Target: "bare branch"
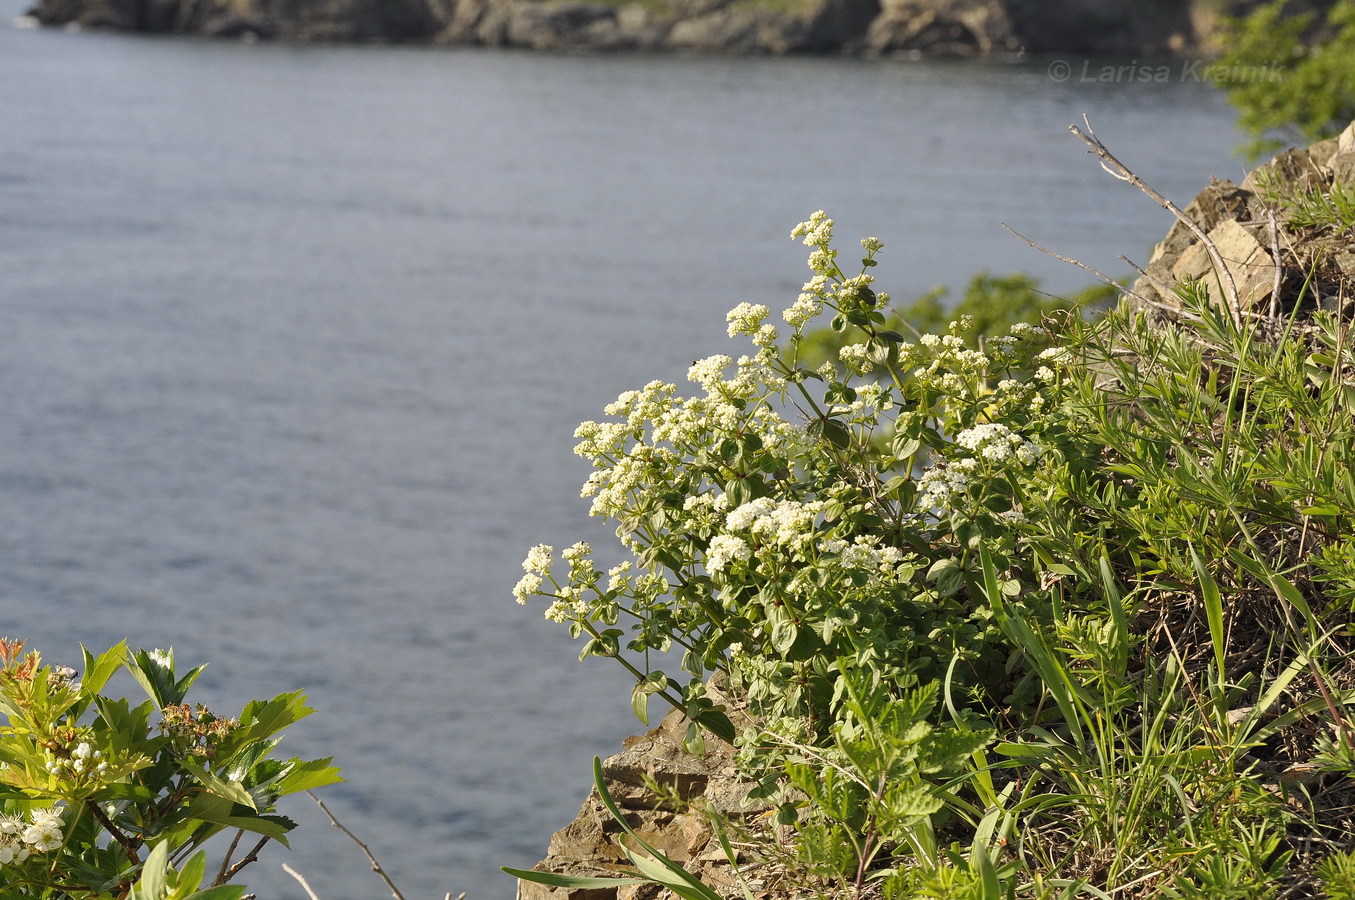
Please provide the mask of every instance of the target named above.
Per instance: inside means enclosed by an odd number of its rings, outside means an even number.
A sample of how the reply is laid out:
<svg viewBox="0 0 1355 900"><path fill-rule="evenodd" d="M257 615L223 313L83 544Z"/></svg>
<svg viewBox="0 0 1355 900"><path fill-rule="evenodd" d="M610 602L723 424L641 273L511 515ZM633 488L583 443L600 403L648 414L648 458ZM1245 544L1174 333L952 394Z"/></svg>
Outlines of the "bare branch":
<svg viewBox="0 0 1355 900"><path fill-rule="evenodd" d="M388 876L367 845L341 824L329 809L313 792L308 790L306 792L317 804L330 820L332 825L340 830L360 848L370 863L373 872L379 875L386 885L390 889L395 900L406 900Z"/></svg>
<svg viewBox="0 0 1355 900"><path fill-rule="evenodd" d="M1136 294L1134 296L1142 302L1166 313L1173 318L1191 321L1199 321L1199 317L1184 308L1148 299ZM1125 256L1118 257L1142 276L1152 282L1157 289L1168 296L1175 292L1172 287L1136 264Z"/></svg>
<svg viewBox="0 0 1355 900"><path fill-rule="evenodd" d="M1242 308L1236 283L1216 245L1202 229L1170 200L1147 184L1114 156L1110 152L1095 134L1088 119L1084 115L1085 133L1075 125L1069 126L1069 130L1083 141L1098 158L1103 169L1117 179L1135 186L1172 214L1197 237L1205 248L1218 273L1225 292L1229 312L1235 324L1241 322Z"/></svg>
<svg viewBox="0 0 1355 900"><path fill-rule="evenodd" d="M310 899L311 900L321 900L311 888L303 876L294 870L284 862L281 867L284 871L298 881Z"/></svg>
<svg viewBox="0 0 1355 900"><path fill-rule="evenodd" d="M1174 311L1172 307L1153 301L1123 286L1103 273L1075 259L1063 256L1041 245L1019 233L1004 223L1000 223L1003 228L1035 249L1063 262L1073 265L1088 272L1105 284L1117 288L1123 295L1131 297L1137 301L1146 305Z"/></svg>
<svg viewBox="0 0 1355 900"><path fill-rule="evenodd" d="M255 845L246 856L230 868L226 875L225 880L228 881L241 871L244 867L258 860L258 854L271 838L264 836Z"/></svg>
<svg viewBox="0 0 1355 900"><path fill-rule="evenodd" d="M244 829L238 829L234 837L223 858L220 870L213 882L213 886L217 886L225 884L228 878L228 871L230 867L232 858L237 848L244 833Z"/></svg>

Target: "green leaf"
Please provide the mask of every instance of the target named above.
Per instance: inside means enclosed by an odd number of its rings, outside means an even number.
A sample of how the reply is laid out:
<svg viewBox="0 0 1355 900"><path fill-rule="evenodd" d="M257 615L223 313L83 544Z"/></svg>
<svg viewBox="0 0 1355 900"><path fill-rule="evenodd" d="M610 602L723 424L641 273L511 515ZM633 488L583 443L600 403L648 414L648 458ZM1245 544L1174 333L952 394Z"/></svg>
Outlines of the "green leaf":
<svg viewBox="0 0 1355 900"><path fill-rule="evenodd" d="M927 580L935 585L939 594L944 598L956 594L964 585L964 574L963 569L958 559L951 557L937 560L929 569L926 576Z"/></svg>
<svg viewBox="0 0 1355 900"><path fill-rule="evenodd" d="M647 709L649 693L643 690L641 684L637 684L632 691L631 703L632 711L641 724L648 726L649 722Z"/></svg>
<svg viewBox="0 0 1355 900"><path fill-rule="evenodd" d="M185 900L241 900L245 895L247 888L239 885L220 885L190 894Z"/></svg>
<svg viewBox="0 0 1355 900"><path fill-rule="evenodd" d="M331 765L332 757L310 760L292 759L284 776L277 780L273 787L280 796L311 790L337 783L343 782L339 768Z"/></svg>
<svg viewBox="0 0 1355 900"><path fill-rule="evenodd" d="M621 878L573 876L519 869L505 866L501 870L521 880L557 887L582 890L599 889L608 889L623 886L649 883L649 879L639 878Z"/></svg>
<svg viewBox="0 0 1355 900"><path fill-rule="evenodd" d="M92 657L88 650L82 644L83 665L84 671L80 677L84 689L91 694L98 694L112 675L127 662L127 643L123 641L96 657Z"/></svg>
<svg viewBox="0 0 1355 900"><path fill-rule="evenodd" d="M784 656L788 655L798 636L798 628L793 620L789 618L782 618L775 623L770 638L771 647Z"/></svg>
<svg viewBox="0 0 1355 900"><path fill-rule="evenodd" d="M161 900L169 891L167 876L169 865L169 849L168 842L161 842L154 847L143 865L141 877L132 893L133 900Z"/></svg>
<svg viewBox="0 0 1355 900"><path fill-rule="evenodd" d="M1217 689L1222 690L1225 679L1226 636L1223 621L1223 603L1217 584L1192 545L1189 545L1189 553L1199 584L1212 644L1217 676Z"/></svg>
<svg viewBox="0 0 1355 900"><path fill-rule="evenodd" d="M242 784L222 779L193 760L181 759L178 764L200 781L206 790L216 796L247 807L252 810L256 808L254 799Z"/></svg>

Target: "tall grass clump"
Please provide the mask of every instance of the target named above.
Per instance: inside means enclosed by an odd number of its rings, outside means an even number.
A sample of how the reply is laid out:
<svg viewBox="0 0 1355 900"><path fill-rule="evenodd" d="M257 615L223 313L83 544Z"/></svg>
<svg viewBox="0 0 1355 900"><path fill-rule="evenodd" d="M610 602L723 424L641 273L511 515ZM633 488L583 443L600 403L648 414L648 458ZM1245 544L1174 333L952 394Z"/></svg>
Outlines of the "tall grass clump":
<svg viewBox="0 0 1355 900"><path fill-rule="evenodd" d="M583 655L614 659L634 674L636 715L657 695L689 717L688 746L697 753L708 736L735 743L752 798L770 804L772 827L753 830L743 862L780 873L761 882L803 895L889 898L1252 897L1350 893L1355 742L1351 622L1355 606L1355 373L1344 311L1316 313L1303 296L1272 317L1212 307L1203 284L1180 285L1181 313L1166 321L1126 305L1091 320L1072 313L973 342L971 318L910 340L890 325L888 296L875 287L880 241L866 238L859 266L840 264L829 217L820 212L794 230L810 249L811 280L775 324L768 308L743 304L729 313L729 336L752 339L748 356L713 355L691 367L692 395L661 381L627 393L578 431L593 514L614 521L626 559L603 571L588 545L532 548L515 593L583 640ZM836 358L806 366L800 352L822 318L838 338ZM641 872L672 873L672 865L647 861Z"/></svg>

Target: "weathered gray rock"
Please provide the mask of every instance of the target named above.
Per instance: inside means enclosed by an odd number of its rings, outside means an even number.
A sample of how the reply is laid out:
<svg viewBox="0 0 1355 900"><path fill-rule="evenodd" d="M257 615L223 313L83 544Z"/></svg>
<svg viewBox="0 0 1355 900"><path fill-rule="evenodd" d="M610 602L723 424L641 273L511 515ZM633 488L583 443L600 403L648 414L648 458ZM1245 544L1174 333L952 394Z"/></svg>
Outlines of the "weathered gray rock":
<svg viewBox="0 0 1355 900"><path fill-rule="evenodd" d="M865 41L866 48L875 53L914 52L935 55L989 55L1020 50L1021 43L1003 3L998 0L951 0L947 2L926 2L922 0L883 0L880 13L869 26Z"/></svg>
<svg viewBox="0 0 1355 900"><path fill-rule="evenodd" d="M1329 194L1336 183L1355 189L1355 121L1341 135L1306 148L1285 151L1247 175L1240 186L1216 179L1182 212L1207 235L1223 264L1221 269L1204 242L1185 223L1176 222L1162 242L1155 246L1145 273L1132 288L1133 294L1145 299L1156 314L1167 314L1180 305L1172 287L1185 281L1200 281L1215 306L1227 307L1225 271L1236 285L1238 302L1244 312L1270 309L1274 301L1280 309L1297 300L1292 291L1312 276L1305 303L1322 294L1340 293L1355 277L1355 255L1351 235L1316 233L1289 228L1283 209L1275 209L1276 197ZM1279 277L1280 296L1276 297L1277 253L1280 259Z"/></svg>
<svg viewBox="0 0 1355 900"><path fill-rule="evenodd" d="M734 821L751 819L766 811L766 805L745 806L743 799L751 785L738 777L733 764L734 749L712 740L705 756L693 756L681 746L688 720L674 710L653 731L624 741L622 752L602 762L607 787L631 827L646 841L726 897L738 894L736 877L699 806L710 806ZM629 864L616 839L623 833L592 790L576 818L551 838L547 857L532 868L539 871L588 876L615 876L628 870ZM660 891L652 885L615 889L565 890L521 881L518 900L655 900ZM662 786L657 794L649 786Z"/></svg>

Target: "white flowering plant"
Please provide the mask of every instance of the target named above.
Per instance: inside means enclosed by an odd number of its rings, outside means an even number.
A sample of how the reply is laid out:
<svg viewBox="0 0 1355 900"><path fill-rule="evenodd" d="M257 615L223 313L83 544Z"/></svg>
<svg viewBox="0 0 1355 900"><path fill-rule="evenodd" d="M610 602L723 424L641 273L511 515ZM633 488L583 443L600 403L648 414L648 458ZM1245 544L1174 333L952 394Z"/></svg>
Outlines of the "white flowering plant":
<svg viewBox="0 0 1355 900"><path fill-rule="evenodd" d="M533 547L514 593L519 602L544 598L546 615L586 641L582 655L614 658L636 675L635 708L643 720L646 698L655 693L690 716L689 740L699 738L698 725L725 739L735 738L728 717L706 694L706 681L717 672L766 727L812 740L826 739L842 708L844 673L862 667L896 693L947 680L951 691L989 709L1011 700L1010 650L981 588L976 549L982 542L1004 555L1031 516L1042 515L1050 499L1030 488L1040 466L1062 458L1063 427L1056 414L1067 357L1040 327L1023 324L973 350L965 342L968 320L912 343L884 327L889 296L874 289L879 240L865 238L859 270L847 275L832 244L833 221L820 211L791 234L809 246L812 277L782 317L790 330L784 341L766 306L742 303L728 314L729 336L751 338L753 351L736 359L723 354L697 361L687 376L701 390L685 397L675 384L654 381L605 407L610 420L581 424L575 451L594 465L582 495L592 499L591 514L612 520L630 559L602 572L587 544ZM820 315L846 336L838 361L810 370L797 364L796 348ZM645 665L651 651L679 650L685 678Z"/></svg>
<svg viewBox="0 0 1355 900"><path fill-rule="evenodd" d="M238 900L245 888L228 884L270 840L284 844L295 823L275 811L279 797L341 780L329 760L278 759L271 755L281 738L278 732L310 713L300 693L286 693L267 701L253 701L236 717L217 716L204 706L185 703L186 694L204 666L176 675L173 650L129 651L123 643L96 657L84 650L83 670L43 664L38 652L24 652L24 641L0 639L0 819L0 878L8 898L194 897L203 900ZM150 698L138 705L102 691L120 669L129 673ZM202 844L223 831L236 832L214 876L207 876ZM243 855L235 857L245 834L252 836Z"/></svg>

